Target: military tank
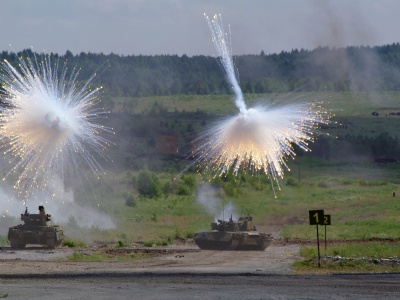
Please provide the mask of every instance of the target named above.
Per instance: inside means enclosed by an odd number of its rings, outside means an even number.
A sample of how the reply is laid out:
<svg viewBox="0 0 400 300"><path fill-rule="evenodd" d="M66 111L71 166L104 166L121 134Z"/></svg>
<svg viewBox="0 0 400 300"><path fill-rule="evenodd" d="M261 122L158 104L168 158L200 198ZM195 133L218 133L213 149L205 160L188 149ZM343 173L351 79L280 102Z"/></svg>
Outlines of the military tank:
<svg viewBox="0 0 400 300"><path fill-rule="evenodd" d="M240 217L237 221L233 221L232 215L229 220L230 221L218 220L218 223L211 223L212 230L205 232L199 232L194 235L194 240L200 249L213 250L258 250L263 251L271 244L273 239L271 234L258 232L253 224L251 216L244 217Z"/></svg>
<svg viewBox="0 0 400 300"><path fill-rule="evenodd" d="M21 220L25 223L20 225L9 227L8 239L12 248L22 249L28 244L33 244L46 246L49 248L53 249L61 245L64 236L62 227L58 225L47 225L47 222L51 220L51 215L45 213L45 209L44 206L39 206L39 214L30 214L26 207L25 213L21 215Z"/></svg>

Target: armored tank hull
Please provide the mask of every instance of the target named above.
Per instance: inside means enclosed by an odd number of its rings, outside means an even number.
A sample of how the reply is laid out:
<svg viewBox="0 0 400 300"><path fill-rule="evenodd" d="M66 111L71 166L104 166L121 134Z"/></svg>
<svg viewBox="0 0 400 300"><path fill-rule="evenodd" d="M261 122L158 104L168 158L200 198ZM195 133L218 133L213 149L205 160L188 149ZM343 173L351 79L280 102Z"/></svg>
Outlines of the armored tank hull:
<svg viewBox="0 0 400 300"><path fill-rule="evenodd" d="M46 246L49 248L53 249L60 246L64 237L62 226L56 225L47 225L47 221L51 220L51 216L44 213L44 206L39 207L40 214L29 214L26 209L25 214L21 214L21 219L25 223L20 225L9 227L8 239L12 248L20 249L25 247L28 244Z"/></svg>
<svg viewBox="0 0 400 300"><path fill-rule="evenodd" d="M44 226L30 227L28 228L24 225L18 225L9 228L8 237L10 244L12 248L24 248L28 244L47 246L49 248L53 249L60 246L63 239L63 230L60 226L56 225L50 226Z"/></svg>
<svg viewBox="0 0 400 300"><path fill-rule="evenodd" d="M209 250L254 250L263 251L272 243L273 239L271 234L267 233L258 232L252 222L252 216L247 216L249 217L241 218L237 221L233 221L232 218L228 221L224 221L218 220L219 223L212 223L212 230L207 232L199 232L194 235L194 240L200 249Z"/></svg>

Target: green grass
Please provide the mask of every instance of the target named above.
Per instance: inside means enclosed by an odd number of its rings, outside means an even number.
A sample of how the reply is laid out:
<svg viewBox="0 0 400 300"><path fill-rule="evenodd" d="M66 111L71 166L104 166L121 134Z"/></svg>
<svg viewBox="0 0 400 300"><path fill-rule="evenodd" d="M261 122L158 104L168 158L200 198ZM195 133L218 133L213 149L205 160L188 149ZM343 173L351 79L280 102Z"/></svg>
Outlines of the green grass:
<svg viewBox="0 0 400 300"><path fill-rule="evenodd" d="M375 167L369 158L362 158L332 161L301 156L287 162L291 171L286 171L284 179L280 179L281 191L275 184L276 198L269 179L263 174L243 175L220 181L221 189L215 197L222 204L232 203L238 216L252 214L258 229L267 232L280 227L280 236L287 238L316 239L316 227L309 225L308 210L322 209L332 217L332 225L327 227L327 238L335 239L400 238L400 162L382 167ZM85 190L74 191L75 200L87 206L91 206L111 216L116 225L116 229L104 230L96 227L80 228L72 220L64 229L69 238L62 245L70 247L82 247L94 241L99 241L124 247L133 242L143 242L145 246L172 244L175 239L192 237L197 231L210 229L210 224L214 219L214 215L196 201L196 193L185 195L169 194L155 199L140 197L131 182L131 177L138 174L138 168L119 168L111 164L104 181L91 180L92 185ZM400 131L400 117L385 117L381 114L393 111L400 111L400 92L378 93L330 93L245 95L248 106L258 103L286 103L302 101L324 101L324 107L336 115L334 119L349 126L347 130L329 130L332 136L348 133L354 135L362 134L374 136L386 130L396 137ZM231 95L183 95L177 96L130 98L114 98L115 103L114 112L140 113L151 110L155 103L164 107L168 112L201 110L217 116L237 114ZM172 186L179 183L179 167L156 173L162 183L170 182ZM95 252L88 256L76 250L70 260L105 260L110 259L105 253ZM361 256L373 256L369 253L372 243L356 250L347 245L349 251ZM134 206L126 206L125 194L133 195ZM197 176L196 182L197 187L211 178ZM91 170L83 171L82 178L92 178ZM7 245L9 240L4 236L0 236L0 245ZM311 253L300 265L315 257L315 253ZM378 111L381 115L377 117L370 116L372 111ZM391 244L382 244L383 248L393 249ZM335 248L338 253L346 253L344 249ZM2 223L5 229L11 224ZM386 253L384 249L379 249L380 253ZM143 153L148 151L144 144ZM321 228L321 238L325 231ZM134 144L135 148L143 145ZM141 158L134 157L135 162ZM398 196L392 197L394 191ZM173 165L179 165L174 160Z"/></svg>
<svg viewBox="0 0 400 300"><path fill-rule="evenodd" d="M0 236L0 246L4 246L9 245L9 242L7 236Z"/></svg>
<svg viewBox="0 0 400 300"><path fill-rule="evenodd" d="M209 96L197 95L182 95L178 96L166 96L148 97L128 98L124 97L118 98L112 98L115 104L113 112L120 112L127 111L131 113L142 113L150 110L155 103L167 108L167 111L172 112L176 110L190 112L201 110L208 112L219 113L232 113L235 111L235 107L232 101L232 96L228 95L213 95Z"/></svg>
<svg viewBox="0 0 400 300"><path fill-rule="evenodd" d="M332 161L301 156L287 162L290 169L280 181L281 191L275 184L276 199L269 179L263 174L251 176L242 174L227 181L221 180L220 184L223 191L215 195L220 202L233 204L238 215L252 214L258 229L266 232L281 227L280 236L287 238L315 239L316 227L309 225L308 210L324 209L325 213L331 215L332 225L327 227L327 238L332 239L400 238L400 232L397 228L400 224L400 188L400 163L391 164L384 167L375 167L370 158L362 157L340 161ZM130 176L137 174L136 170L115 170L108 172L108 180L113 184L97 184L92 187L99 199L106 199L99 203L99 208L112 216L117 228L111 230L101 230L97 228L83 229L74 239L82 240L86 243L97 240L107 242L128 244L132 242L141 241L150 246L173 242L174 238L191 237L197 231L210 229L210 224L214 219L214 215L196 202L196 194L184 195L164 195L156 199L139 197L130 181ZM400 111L400 92L379 93L332 93L244 95L249 107L256 103L278 102L285 103L300 101L324 101L324 107L336 115L334 121L348 125L348 129L328 130L332 136L346 134L375 136L384 131L396 136L400 130L400 117L383 117L384 112ZM230 95L216 95L202 96L184 95L178 96L135 98L115 98L114 112L122 111L137 114L151 110L155 103L164 107L168 111L195 111L200 110L219 116L238 113ZM179 174L180 170L172 169L168 171L156 173L162 183L170 181L172 185L177 183L171 179ZM125 205L124 193L133 194L134 206L130 207ZM197 177L197 187L210 178ZM372 111L378 111L381 115L377 117L370 116ZM391 197L394 191L399 197ZM82 195L90 195L90 190Z"/></svg>
<svg viewBox="0 0 400 300"><path fill-rule="evenodd" d="M136 253L114 254L108 254L104 252L97 251L93 251L90 253L78 251L74 251L71 256L70 256L65 260L76 261L85 261L89 262L94 261L122 261L141 260L147 257L147 255L143 253Z"/></svg>
<svg viewBox="0 0 400 300"><path fill-rule="evenodd" d="M221 209L224 203L232 203L238 216L252 214L258 229L268 232L277 225L282 227L281 236L287 238L315 238L316 227L309 225L308 210L324 209L325 213L331 215L332 225L327 227L328 238L400 238L400 233L397 229L400 223L400 199L392 196L393 191L399 191L400 183L391 175L400 169L400 165L395 168L382 168L377 170L373 165L348 164L304 157L299 157L289 164L291 170L280 183L281 190L276 189L277 198L275 198L269 179L265 176L240 175L220 184L225 192L220 191L215 197ZM104 230L96 228L83 229L78 231L74 230L73 240L84 241L87 245L92 241L101 241L109 243L117 243L121 241L125 244L141 241L156 244L169 243L176 238L191 237L197 231L210 229L210 224L214 219L214 215L196 201L196 193L181 196L172 194L154 198L140 197L122 175L114 179L114 196L106 196L113 201L101 202L100 209L111 215L116 225L116 229ZM126 206L122 193L127 190L134 195L135 207ZM157 173L160 181L171 180L171 173ZM204 183L204 178L197 177L197 187ZM66 233L70 236L73 230L66 228Z"/></svg>
<svg viewBox="0 0 400 300"><path fill-rule="evenodd" d="M347 170L355 170L351 165L347 167L339 162L335 166L334 162L312 159L300 158L296 161L301 163L301 180L297 176L297 166L294 162L291 166L292 170L281 183L282 188L275 199L269 180L264 176L247 176L244 183L228 181L221 184L231 195L224 193L215 196L221 204L232 202L238 215L252 214L257 225L266 231L277 222L283 225L281 236L291 238L315 238L315 227L308 225L308 211L314 209L324 209L326 214L331 214L332 224L328 229L328 238L343 238L400 237L395 225L400 223L398 212L400 208L400 201L392 197L392 192L399 190L399 183L393 182L381 172L376 180L359 178L363 176L368 178L375 168L364 166L361 172L357 170L355 175ZM115 230L104 231L92 229L90 234L114 243L120 240L125 242L142 241L163 241L177 237L189 237L199 230L208 229L215 216L208 213L205 207L196 202L195 194L186 196L170 195L157 198L146 198L135 196L135 207L127 207L124 200L116 198L111 203L105 204L105 210L112 214L117 226ZM170 175L157 173L161 179ZM198 178L197 186L202 184L202 179ZM285 184L288 179L291 184Z"/></svg>
<svg viewBox="0 0 400 300"><path fill-rule="evenodd" d="M396 116L385 117L384 114L392 112L400 112L400 92L360 93L343 92L339 93L329 92L315 92L311 93L298 93L248 94L244 95L247 106L251 107L257 104L271 105L298 102L311 102L315 101L322 102L322 106L334 116L333 121L349 126L347 130L339 129L329 131L332 136L345 134L349 133L354 135L363 134L374 136L385 130L394 136L396 136L400 129L400 117ZM223 116L236 114L238 111L233 102L233 95L181 95L177 96L168 96L128 98L120 97L112 98L115 104L113 112L126 112L135 114L139 114L150 111L155 104L160 105L165 108L168 112L180 111L193 112L199 110L209 113ZM375 117L370 114L374 111L380 112L380 117Z"/></svg>
<svg viewBox="0 0 400 300"><path fill-rule="evenodd" d="M400 255L399 248L400 242L385 242L371 241L369 242L351 243L339 244L328 246L326 250L321 247L320 254L321 254L320 267L318 267L318 256L317 247L306 246L301 249L300 254L304 259L293 264L293 268L294 272L301 273L321 273L329 272L327 273L354 272L400 272L400 265L392 262L386 262L382 263L382 259L400 260ZM340 259L331 259L328 257L340 257Z"/></svg>
<svg viewBox="0 0 400 300"><path fill-rule="evenodd" d="M87 245L82 241L73 240L71 239L67 238L63 240L62 245L64 247L84 247Z"/></svg>
<svg viewBox="0 0 400 300"><path fill-rule="evenodd" d="M369 242L349 243L337 243L333 245L327 245L326 251L323 247L323 242L319 245L321 246L320 251L321 255L334 256L338 256L352 258L359 258L363 257L367 259L371 258L395 258L400 259L400 251L399 253L400 241L367 241ZM317 249L316 245L314 246L303 247L300 252L300 255L307 259L309 259L317 256Z"/></svg>

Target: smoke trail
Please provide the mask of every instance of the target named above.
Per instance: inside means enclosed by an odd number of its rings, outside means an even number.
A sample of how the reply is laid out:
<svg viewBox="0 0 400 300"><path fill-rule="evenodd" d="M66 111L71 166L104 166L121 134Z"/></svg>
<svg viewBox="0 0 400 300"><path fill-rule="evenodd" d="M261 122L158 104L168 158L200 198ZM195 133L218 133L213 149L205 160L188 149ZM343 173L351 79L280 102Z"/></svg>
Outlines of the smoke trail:
<svg viewBox="0 0 400 300"><path fill-rule="evenodd" d="M247 111L246 106L242 92L237 79L231 51L231 43L230 34L228 35L225 31L223 26L222 19L221 15L214 15L214 19L210 20L209 17L204 14L212 34L212 40L219 55L219 61L221 65L225 71L228 82L231 84L231 87L236 96L235 100L235 104L241 113L245 113Z"/></svg>
<svg viewBox="0 0 400 300"><path fill-rule="evenodd" d="M206 130L193 142L194 148L192 153L199 171L210 172L216 174L213 176L220 176L230 171L237 175L240 169L254 173L264 172L270 179L275 196L274 181L280 190L278 178L283 178L284 169L289 169L285 161L290 157L295 158L293 144L297 145L302 149L306 151L310 150L308 144L313 141L318 123L327 123L330 117L328 113L322 109L319 103L309 103L291 104L279 107L274 107L265 105L247 109L245 103L244 98L236 77L232 56L229 37L224 30L221 16L215 15L211 21L206 17L212 35L212 39L219 56L219 61L223 68L228 81L236 95L235 103L240 113L219 122Z"/></svg>

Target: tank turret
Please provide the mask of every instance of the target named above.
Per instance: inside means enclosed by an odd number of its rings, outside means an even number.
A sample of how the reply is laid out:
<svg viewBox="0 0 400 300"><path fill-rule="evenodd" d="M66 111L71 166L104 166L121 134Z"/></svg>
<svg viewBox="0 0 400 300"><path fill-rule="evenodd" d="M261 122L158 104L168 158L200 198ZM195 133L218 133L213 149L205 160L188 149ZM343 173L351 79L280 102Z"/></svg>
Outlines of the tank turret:
<svg viewBox="0 0 400 300"><path fill-rule="evenodd" d="M45 211L44 206L39 206L39 214L31 214L28 212L28 208L26 206L25 213L21 215L21 219L27 227L28 226L46 226L48 221L51 221L51 215L45 213Z"/></svg>
<svg viewBox="0 0 400 300"><path fill-rule="evenodd" d="M233 220L231 215L229 221L219 220L216 222L211 223L212 230L207 232L199 232L194 235L194 240L198 246L202 249L231 250L265 250L271 243L273 239L271 234L258 232L254 224L251 216L241 217L236 221Z"/></svg>
<svg viewBox="0 0 400 300"><path fill-rule="evenodd" d="M61 245L63 238L63 230L61 226L57 225L48 225L47 222L51 220L51 214L46 214L44 206L39 206L39 214L29 214L27 206L24 213L21 216L21 220L25 223L15 226L9 227L8 238L12 248L24 248L28 244L44 245L52 249Z"/></svg>

